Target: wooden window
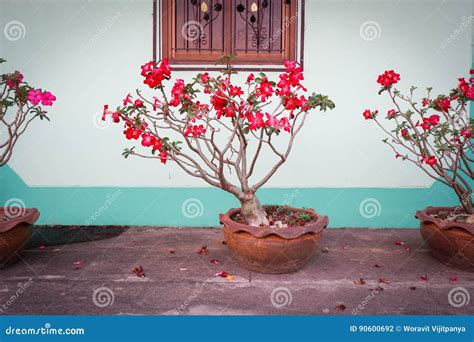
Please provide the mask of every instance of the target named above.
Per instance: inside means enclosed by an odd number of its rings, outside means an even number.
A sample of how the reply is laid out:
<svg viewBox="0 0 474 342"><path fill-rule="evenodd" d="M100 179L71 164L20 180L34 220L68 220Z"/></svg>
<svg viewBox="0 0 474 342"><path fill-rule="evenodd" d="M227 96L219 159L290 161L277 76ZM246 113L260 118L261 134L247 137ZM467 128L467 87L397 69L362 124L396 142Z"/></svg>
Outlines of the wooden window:
<svg viewBox="0 0 474 342"><path fill-rule="evenodd" d="M253 69L263 69L262 66L280 66L284 60L295 59L302 63L303 32L304 0L181 0L155 0L154 11L156 23L160 26L160 34L156 33L155 23L155 58L158 52L160 58L167 57L172 65L187 69L207 69L213 66L224 55L235 55L234 64Z"/></svg>

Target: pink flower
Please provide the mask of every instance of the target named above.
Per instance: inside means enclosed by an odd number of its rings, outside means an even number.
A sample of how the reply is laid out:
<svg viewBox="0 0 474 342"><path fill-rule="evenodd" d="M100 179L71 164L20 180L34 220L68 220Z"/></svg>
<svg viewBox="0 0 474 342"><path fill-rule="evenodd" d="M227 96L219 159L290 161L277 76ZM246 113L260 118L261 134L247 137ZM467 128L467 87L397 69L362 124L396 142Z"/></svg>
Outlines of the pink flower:
<svg viewBox="0 0 474 342"><path fill-rule="evenodd" d="M132 97L130 93L123 99L123 106L127 106L127 104L133 104Z"/></svg>
<svg viewBox="0 0 474 342"><path fill-rule="evenodd" d="M291 130L291 125L288 118L284 117L281 119L280 120L279 124L286 132L290 132Z"/></svg>
<svg viewBox="0 0 474 342"><path fill-rule="evenodd" d="M279 129L280 128L280 124L278 119L274 116L268 113L266 113L267 120L265 122L266 125L270 127L275 129Z"/></svg>
<svg viewBox="0 0 474 342"><path fill-rule="evenodd" d="M387 117L390 119L395 117L396 113L397 113L395 109L390 109L387 114Z"/></svg>
<svg viewBox="0 0 474 342"><path fill-rule="evenodd" d="M34 89L30 90L29 90L27 95L30 102L32 104L35 106L39 104L41 102L42 98L42 93L41 89L32 90Z"/></svg>
<svg viewBox="0 0 474 342"><path fill-rule="evenodd" d="M460 134L467 139L471 138L472 134L471 130L469 129L471 128L464 128L466 129L462 129Z"/></svg>
<svg viewBox="0 0 474 342"><path fill-rule="evenodd" d="M42 95L41 99L41 103L45 106L49 106L53 105L53 102L56 101L56 97L48 91L45 91Z"/></svg>

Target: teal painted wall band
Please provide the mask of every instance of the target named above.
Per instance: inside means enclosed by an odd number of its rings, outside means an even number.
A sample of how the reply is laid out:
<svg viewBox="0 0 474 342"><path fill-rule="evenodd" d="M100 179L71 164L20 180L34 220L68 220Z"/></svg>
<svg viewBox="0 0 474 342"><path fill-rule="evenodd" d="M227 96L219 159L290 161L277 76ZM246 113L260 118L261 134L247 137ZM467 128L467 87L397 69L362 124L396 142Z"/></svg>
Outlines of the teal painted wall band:
<svg viewBox="0 0 474 342"><path fill-rule="evenodd" d="M219 225L218 214L240 204L231 195L219 189L209 188L177 188L157 187L153 188L85 187L29 187L7 166L0 170L0 204L23 202L28 207L36 207L42 212L38 224L94 225L215 226ZM418 222L414 217L416 210L429 206L451 206L458 205L458 201L450 189L437 183L430 188L264 188L257 193L262 202L268 204L287 204L292 206L314 208L317 212L330 217L330 227L364 227L413 228L418 226Z"/></svg>

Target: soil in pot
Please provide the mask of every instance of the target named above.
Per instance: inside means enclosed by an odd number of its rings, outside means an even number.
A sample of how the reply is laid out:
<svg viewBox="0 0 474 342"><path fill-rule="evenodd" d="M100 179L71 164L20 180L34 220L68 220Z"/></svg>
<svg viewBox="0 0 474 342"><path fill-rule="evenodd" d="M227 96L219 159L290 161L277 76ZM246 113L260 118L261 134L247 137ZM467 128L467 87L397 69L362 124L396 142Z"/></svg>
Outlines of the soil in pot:
<svg viewBox="0 0 474 342"><path fill-rule="evenodd" d="M224 225L224 235L227 244L240 264L250 270L262 273L287 273L297 271L306 265L313 257L321 240L323 229L327 227L328 217L318 215L313 209L299 209L286 206L264 206L270 221L270 226L255 227L247 225L240 214L240 209L231 209L228 213L220 215L221 221Z"/></svg>
<svg viewBox="0 0 474 342"><path fill-rule="evenodd" d="M420 219L420 228L421 234L432 255L445 265L468 271L474 272L474 224L469 223L469 215L466 215L460 207L451 208L449 207L429 207L421 211L418 211L416 216Z"/></svg>
<svg viewBox="0 0 474 342"><path fill-rule="evenodd" d="M0 267L6 266L12 264L18 259L18 255L25 247L32 233L32 225L39 218L39 213L37 209L22 209L19 211L6 208L0 208Z"/></svg>

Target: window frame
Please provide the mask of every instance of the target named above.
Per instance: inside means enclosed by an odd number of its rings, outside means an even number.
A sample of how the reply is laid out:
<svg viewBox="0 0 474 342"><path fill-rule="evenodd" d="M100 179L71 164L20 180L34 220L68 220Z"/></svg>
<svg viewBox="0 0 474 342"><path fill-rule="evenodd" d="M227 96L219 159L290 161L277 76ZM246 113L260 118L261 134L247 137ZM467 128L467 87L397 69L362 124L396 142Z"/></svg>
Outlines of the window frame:
<svg viewBox="0 0 474 342"><path fill-rule="evenodd" d="M174 19L172 15L165 15L162 9L174 8L174 0L153 0L153 60L159 60L167 56L174 70L193 71L203 71L219 70L223 68L214 63L222 56L222 51L214 52L206 52L205 56L200 52L196 52L196 59L187 59L185 63L180 61L173 57L171 42L173 38L173 32L169 29L172 24L168 21ZM293 0L290 5L292 8L288 16L296 15L296 19L288 26L290 30L286 44L285 50L287 53L283 59L297 60L303 67L304 61L304 32L305 10L305 0ZM244 59L238 57L234 60L235 70L248 71L279 71L283 70L282 61L282 57L278 56L272 59L266 54L255 53L250 55L248 52ZM233 11L225 11L226 32L232 32L233 20ZM224 34L224 47L225 51L231 51L232 47L232 39L226 39ZM233 0L223 0L226 2ZM251 61L248 56L252 56ZM188 56L191 52L187 52Z"/></svg>

